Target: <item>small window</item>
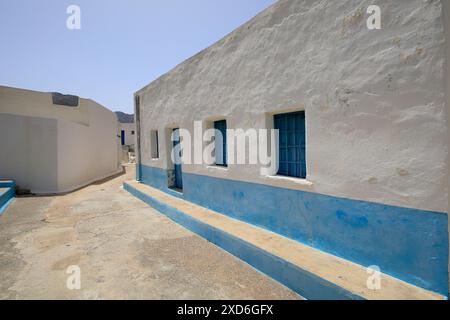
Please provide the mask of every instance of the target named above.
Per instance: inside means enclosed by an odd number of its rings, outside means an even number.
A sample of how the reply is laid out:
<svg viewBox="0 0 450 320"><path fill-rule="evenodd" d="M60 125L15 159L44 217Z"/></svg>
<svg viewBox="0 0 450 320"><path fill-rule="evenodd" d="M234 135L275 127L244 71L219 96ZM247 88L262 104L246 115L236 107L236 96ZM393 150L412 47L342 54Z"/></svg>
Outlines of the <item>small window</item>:
<svg viewBox="0 0 450 320"><path fill-rule="evenodd" d="M159 157L159 142L158 131L156 130L152 130L150 135L151 137L151 142L150 140L151 148L151 155L152 159L158 159Z"/></svg>
<svg viewBox="0 0 450 320"><path fill-rule="evenodd" d="M219 132L220 132L222 137L220 138L216 136L215 139L215 164L219 166L222 166L227 167L227 125L226 120L221 120L219 121L215 121L214 124L214 129L215 129Z"/></svg>
<svg viewBox="0 0 450 320"><path fill-rule="evenodd" d="M133 129L131 132L131 135L134 135L135 133L135 131Z"/></svg>
<svg viewBox="0 0 450 320"><path fill-rule="evenodd" d="M301 178L306 179L306 150L305 127L305 111L274 115L274 128L279 130L279 168L278 175Z"/></svg>

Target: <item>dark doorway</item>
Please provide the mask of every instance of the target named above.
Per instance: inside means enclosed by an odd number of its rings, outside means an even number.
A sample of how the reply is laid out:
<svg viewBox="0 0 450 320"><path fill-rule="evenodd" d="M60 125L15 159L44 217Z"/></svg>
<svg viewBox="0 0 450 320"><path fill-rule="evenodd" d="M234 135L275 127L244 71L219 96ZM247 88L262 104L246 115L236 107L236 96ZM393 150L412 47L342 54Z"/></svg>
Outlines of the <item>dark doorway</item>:
<svg viewBox="0 0 450 320"><path fill-rule="evenodd" d="M125 145L125 131L123 130L121 130L121 144L124 145Z"/></svg>
<svg viewBox="0 0 450 320"><path fill-rule="evenodd" d="M182 166L181 162L182 150L179 152L174 152L174 171L175 179L174 188L182 190L181 189L183 188L182 173ZM173 148L174 148L180 144L180 135L179 130L180 129L177 128L173 129Z"/></svg>

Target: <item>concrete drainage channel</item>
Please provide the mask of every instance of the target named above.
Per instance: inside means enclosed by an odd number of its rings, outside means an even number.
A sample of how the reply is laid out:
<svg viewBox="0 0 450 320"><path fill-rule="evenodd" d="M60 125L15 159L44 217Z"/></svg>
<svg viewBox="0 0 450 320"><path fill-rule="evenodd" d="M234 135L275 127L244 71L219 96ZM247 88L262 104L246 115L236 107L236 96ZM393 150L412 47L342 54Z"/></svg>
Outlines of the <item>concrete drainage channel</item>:
<svg viewBox="0 0 450 320"><path fill-rule="evenodd" d="M15 194L15 182L11 180L0 180L0 214L2 214L8 205L13 201Z"/></svg>

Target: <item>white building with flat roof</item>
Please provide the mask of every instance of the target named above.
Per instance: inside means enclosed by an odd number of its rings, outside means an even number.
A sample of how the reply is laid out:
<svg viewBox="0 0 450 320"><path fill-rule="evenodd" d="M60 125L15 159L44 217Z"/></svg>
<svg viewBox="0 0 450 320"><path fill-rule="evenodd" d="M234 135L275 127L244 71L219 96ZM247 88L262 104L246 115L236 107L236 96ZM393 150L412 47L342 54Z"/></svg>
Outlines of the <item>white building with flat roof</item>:
<svg viewBox="0 0 450 320"><path fill-rule="evenodd" d="M120 123L119 126L120 133L122 146L128 146L134 149L135 143L135 136L136 138L135 132L136 128L134 123Z"/></svg>

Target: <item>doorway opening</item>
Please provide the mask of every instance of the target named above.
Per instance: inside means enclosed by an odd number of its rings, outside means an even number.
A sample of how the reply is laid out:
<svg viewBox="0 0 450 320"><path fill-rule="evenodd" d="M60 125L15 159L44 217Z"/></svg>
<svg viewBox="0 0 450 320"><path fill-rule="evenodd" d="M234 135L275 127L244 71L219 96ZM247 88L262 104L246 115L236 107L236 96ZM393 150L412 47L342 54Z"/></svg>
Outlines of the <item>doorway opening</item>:
<svg viewBox="0 0 450 320"><path fill-rule="evenodd" d="M124 146L125 144L125 130L121 130L121 145Z"/></svg>
<svg viewBox="0 0 450 320"><path fill-rule="evenodd" d="M182 164L181 160L182 154L181 145L181 140L179 128L172 129L174 157L173 162L173 176L171 180L169 176L169 187L181 193L183 189L182 168ZM170 176L170 171L169 174Z"/></svg>

